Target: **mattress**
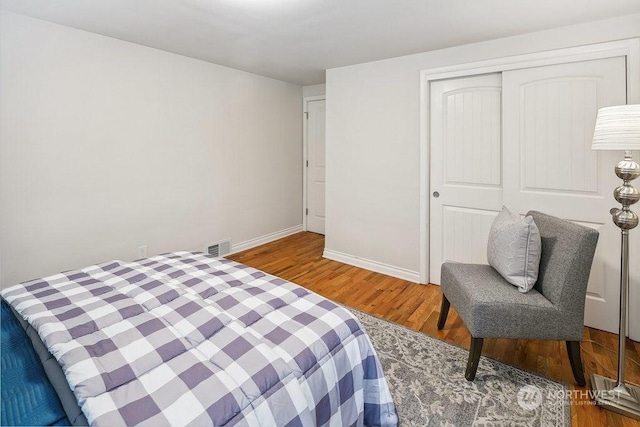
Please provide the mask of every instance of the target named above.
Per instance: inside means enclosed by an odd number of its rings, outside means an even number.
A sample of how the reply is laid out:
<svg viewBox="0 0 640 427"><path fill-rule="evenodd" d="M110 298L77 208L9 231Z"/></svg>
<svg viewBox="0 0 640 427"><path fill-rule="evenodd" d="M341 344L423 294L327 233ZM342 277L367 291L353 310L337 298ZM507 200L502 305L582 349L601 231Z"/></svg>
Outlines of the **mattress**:
<svg viewBox="0 0 640 427"><path fill-rule="evenodd" d="M79 406L90 425L274 425L375 425L392 426L398 424L395 408L377 356L365 331L352 314L329 300L287 281L235 262L195 252L176 252L133 262L113 261L24 283L4 290L1 294L35 331L59 365Z"/></svg>

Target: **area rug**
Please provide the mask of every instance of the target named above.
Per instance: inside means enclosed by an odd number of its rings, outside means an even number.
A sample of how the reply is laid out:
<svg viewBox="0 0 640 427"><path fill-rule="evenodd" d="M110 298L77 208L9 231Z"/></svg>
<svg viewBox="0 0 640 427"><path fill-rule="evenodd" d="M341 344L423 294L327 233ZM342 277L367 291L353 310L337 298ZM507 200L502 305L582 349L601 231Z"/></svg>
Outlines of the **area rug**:
<svg viewBox="0 0 640 427"><path fill-rule="evenodd" d="M401 426L571 426L566 385L542 377L482 356L475 380L469 383L464 377L468 351L396 324L350 309L364 326L380 359L397 408Z"/></svg>

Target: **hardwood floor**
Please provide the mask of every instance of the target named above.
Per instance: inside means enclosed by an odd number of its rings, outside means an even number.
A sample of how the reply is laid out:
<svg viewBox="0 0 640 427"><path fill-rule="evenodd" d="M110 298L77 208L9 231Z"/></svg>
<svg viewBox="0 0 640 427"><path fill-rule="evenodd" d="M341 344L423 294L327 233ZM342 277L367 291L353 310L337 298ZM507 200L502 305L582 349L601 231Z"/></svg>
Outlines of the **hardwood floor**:
<svg viewBox="0 0 640 427"><path fill-rule="evenodd" d="M446 325L441 332L436 327L442 295L437 285L421 285L322 258L325 237L314 233L303 232L227 257L233 260L246 264L293 282L337 302L422 332L439 339L469 349L470 335L452 306ZM586 392L590 389L590 379L584 389L575 385L564 342L525 340L485 339L482 354L529 371L569 384L576 395L571 406L572 425L576 427L591 426L640 426L640 422L616 414L593 405ZM585 327L582 354L586 377L595 373L616 379L617 365L617 335ZM626 380L636 384L640 383L640 343L628 340Z"/></svg>

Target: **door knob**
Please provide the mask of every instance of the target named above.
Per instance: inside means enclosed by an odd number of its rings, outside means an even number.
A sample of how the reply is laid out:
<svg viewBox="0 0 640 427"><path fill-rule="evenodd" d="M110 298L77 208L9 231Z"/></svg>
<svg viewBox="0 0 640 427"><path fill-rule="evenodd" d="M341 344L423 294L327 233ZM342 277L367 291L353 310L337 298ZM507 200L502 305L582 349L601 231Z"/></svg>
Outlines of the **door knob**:
<svg viewBox="0 0 640 427"><path fill-rule="evenodd" d="M438 191L434 191L433 193L433 197L436 198L438 198L440 195Z"/></svg>

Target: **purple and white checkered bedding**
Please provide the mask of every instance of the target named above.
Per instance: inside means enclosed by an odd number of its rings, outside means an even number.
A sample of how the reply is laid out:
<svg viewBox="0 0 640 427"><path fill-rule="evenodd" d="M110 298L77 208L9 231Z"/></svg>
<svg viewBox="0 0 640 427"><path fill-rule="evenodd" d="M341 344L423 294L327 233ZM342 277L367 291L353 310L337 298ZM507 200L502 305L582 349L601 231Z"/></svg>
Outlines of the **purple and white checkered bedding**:
<svg viewBox="0 0 640 427"><path fill-rule="evenodd" d="M35 328L43 342L58 361L79 404L91 425L103 426L132 425L199 425L298 426L397 425L397 418L394 405L378 359L368 337L352 314L328 300L289 282L236 262L199 253L177 252L133 262L114 261L17 285L3 291L2 296Z"/></svg>

